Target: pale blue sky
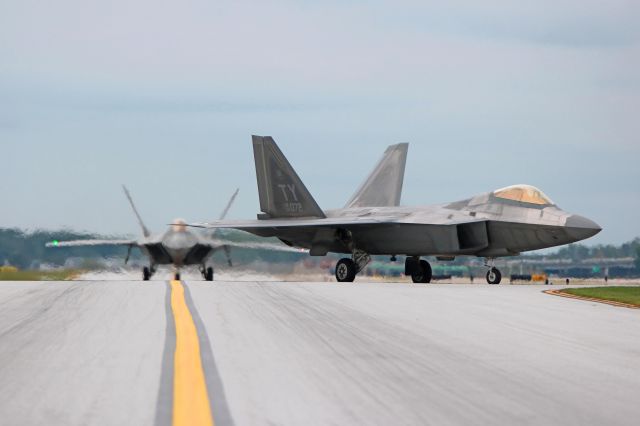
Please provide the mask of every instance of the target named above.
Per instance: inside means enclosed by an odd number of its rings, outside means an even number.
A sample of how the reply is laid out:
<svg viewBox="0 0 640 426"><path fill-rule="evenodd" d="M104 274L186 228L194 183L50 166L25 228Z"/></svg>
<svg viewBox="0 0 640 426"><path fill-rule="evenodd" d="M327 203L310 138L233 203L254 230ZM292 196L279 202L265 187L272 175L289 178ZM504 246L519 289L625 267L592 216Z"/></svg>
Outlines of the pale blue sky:
<svg viewBox="0 0 640 426"><path fill-rule="evenodd" d="M258 207L250 134L273 135L323 208L342 207L389 143L411 142L402 204L416 205L451 201L519 182L538 186L563 208L593 218L606 229L590 242L619 243L640 235L640 3L633 1L540 1L527 5L511 1L466 2L396 1L309 2L60 0L53 2L0 0L0 145L2 149L0 226L57 228L62 226L107 233L138 233L137 226L118 185L127 183L148 226L158 231L176 216L196 221L215 218L236 186L242 188L231 218L253 218Z"/></svg>

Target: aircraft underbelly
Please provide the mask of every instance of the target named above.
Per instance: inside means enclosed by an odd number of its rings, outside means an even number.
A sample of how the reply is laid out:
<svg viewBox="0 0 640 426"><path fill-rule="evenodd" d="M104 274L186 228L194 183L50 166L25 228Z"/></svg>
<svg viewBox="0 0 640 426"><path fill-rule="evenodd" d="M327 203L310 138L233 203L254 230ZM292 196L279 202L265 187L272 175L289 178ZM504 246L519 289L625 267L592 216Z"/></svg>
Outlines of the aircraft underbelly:
<svg viewBox="0 0 640 426"><path fill-rule="evenodd" d="M396 254L419 255L442 254L460 254L468 252L480 246L486 246L486 232L484 228L484 223L481 223L482 228L471 230L467 228L466 239L463 235L462 240L457 225L410 225L406 224L387 227L381 227L354 232L354 239L357 247L371 254Z"/></svg>
<svg viewBox="0 0 640 426"><path fill-rule="evenodd" d="M373 255L472 255L491 257L514 255L524 251L534 250L568 243L566 234L561 227L554 226L487 220L482 221L445 225L399 223L382 226L360 226L349 228L356 248ZM316 229L272 228L253 233L264 236L276 236L294 246L312 249L312 255L323 255L328 252L341 253L349 253L349 249L341 242L335 239L335 228L323 228L322 232Z"/></svg>
<svg viewBox="0 0 640 426"><path fill-rule="evenodd" d="M205 262L203 261L208 257L212 250L210 246L198 244L194 247L184 256L183 261L183 265L199 265Z"/></svg>
<svg viewBox="0 0 640 426"><path fill-rule="evenodd" d="M554 226L492 221L488 226L491 244L491 248L502 248L514 253L540 249L564 244L567 242L565 233L561 227Z"/></svg>
<svg viewBox="0 0 640 426"><path fill-rule="evenodd" d="M168 264L172 263L172 259L170 255L164 248L161 244L149 244L143 247L151 259L153 264Z"/></svg>

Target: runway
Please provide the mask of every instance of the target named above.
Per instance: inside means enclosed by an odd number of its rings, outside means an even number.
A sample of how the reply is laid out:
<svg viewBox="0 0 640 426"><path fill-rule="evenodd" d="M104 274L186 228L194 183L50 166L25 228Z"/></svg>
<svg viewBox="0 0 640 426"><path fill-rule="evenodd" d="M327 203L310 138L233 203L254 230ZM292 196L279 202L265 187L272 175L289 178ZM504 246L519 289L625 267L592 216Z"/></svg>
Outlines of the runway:
<svg viewBox="0 0 640 426"><path fill-rule="evenodd" d="M194 324L196 342L183 339L175 298L180 287L164 282L85 282L0 283L0 417L2 425L145 425L176 424L176 401L193 387L176 391L178 347L190 358L199 345L199 356L186 363L196 374L199 361L211 414L216 425L382 424L435 425L482 424L598 424L633 425L640 415L640 311L551 296L541 292L551 286L432 285L247 282L184 282L184 321Z"/></svg>

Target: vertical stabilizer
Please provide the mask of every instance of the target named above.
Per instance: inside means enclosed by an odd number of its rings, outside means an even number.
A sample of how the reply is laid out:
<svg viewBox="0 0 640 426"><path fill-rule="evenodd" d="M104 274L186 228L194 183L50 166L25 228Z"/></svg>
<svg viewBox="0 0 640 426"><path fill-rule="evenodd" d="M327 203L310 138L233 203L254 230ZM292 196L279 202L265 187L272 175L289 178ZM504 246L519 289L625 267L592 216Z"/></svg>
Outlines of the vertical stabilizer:
<svg viewBox="0 0 640 426"><path fill-rule="evenodd" d="M237 188L231 197L219 218L219 220L224 220L226 217L236 198L239 192L239 188Z"/></svg>
<svg viewBox="0 0 640 426"><path fill-rule="evenodd" d="M371 173L359 188L346 205L345 208L360 207L381 207L398 206L400 202L404 177L408 146L408 142L394 145L388 147L383 156Z"/></svg>
<svg viewBox="0 0 640 426"><path fill-rule="evenodd" d="M272 137L268 136L264 137L254 135L252 137L261 211L265 213L268 218L289 218L304 217L325 218L324 214L288 161L278 147Z"/></svg>
<svg viewBox="0 0 640 426"><path fill-rule="evenodd" d="M149 237L150 233L148 229L145 225L140 215L137 210L137 209L129 192L125 185L121 185L127 198L131 206L141 228L143 233L144 237Z"/></svg>

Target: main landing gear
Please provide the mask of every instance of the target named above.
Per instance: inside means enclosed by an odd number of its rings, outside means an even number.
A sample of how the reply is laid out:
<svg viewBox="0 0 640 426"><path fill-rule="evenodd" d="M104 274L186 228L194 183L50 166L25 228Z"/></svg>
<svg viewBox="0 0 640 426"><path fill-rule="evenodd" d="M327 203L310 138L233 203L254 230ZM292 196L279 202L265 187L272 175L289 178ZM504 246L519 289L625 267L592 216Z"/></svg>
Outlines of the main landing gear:
<svg viewBox="0 0 640 426"><path fill-rule="evenodd" d="M335 270L335 275L338 282L353 282L355 279L357 273L357 269L355 263L352 259L346 258L341 258L337 263Z"/></svg>
<svg viewBox="0 0 640 426"><path fill-rule="evenodd" d="M495 259L491 258L485 261L485 266L490 267L486 275L486 279L488 284L500 284L502 276L500 271L496 267L495 269L494 263Z"/></svg>
<svg viewBox="0 0 640 426"><path fill-rule="evenodd" d="M352 237L351 232L346 230L338 230L336 236L352 253L352 258L342 258L336 263L335 275L338 282L353 282L357 274L362 271L371 260L370 255L364 251L356 249Z"/></svg>
<svg viewBox="0 0 640 426"><path fill-rule="evenodd" d="M364 269L371 259L367 253L359 250L354 250L351 258L342 258L336 263L335 275L338 282L353 282L357 274Z"/></svg>
<svg viewBox="0 0 640 426"><path fill-rule="evenodd" d="M205 267L203 264L200 268L200 271L203 277L206 281L213 281L214 277L214 269L211 267Z"/></svg>
<svg viewBox="0 0 640 426"><path fill-rule="evenodd" d="M414 283L430 283L432 276L432 269L430 265L426 260L422 260L415 256L407 257L405 261L405 275L410 275Z"/></svg>
<svg viewBox="0 0 640 426"><path fill-rule="evenodd" d="M142 271L143 273L143 280L146 281L150 280L150 279L156 271L154 267L152 266L150 267L144 267Z"/></svg>

